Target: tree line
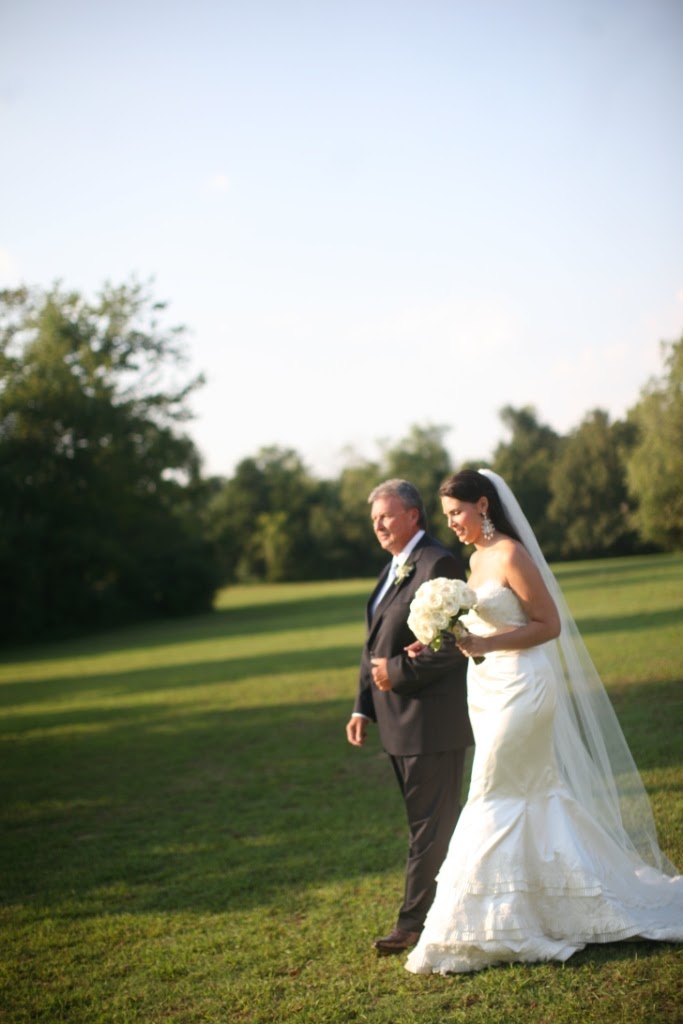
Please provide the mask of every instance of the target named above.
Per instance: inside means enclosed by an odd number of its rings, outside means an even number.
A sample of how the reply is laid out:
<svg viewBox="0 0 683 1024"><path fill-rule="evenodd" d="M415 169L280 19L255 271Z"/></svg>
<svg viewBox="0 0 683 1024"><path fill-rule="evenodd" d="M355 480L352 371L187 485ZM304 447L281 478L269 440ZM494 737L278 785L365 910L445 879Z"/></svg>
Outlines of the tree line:
<svg viewBox="0 0 683 1024"><path fill-rule="evenodd" d="M384 559L370 529L367 496L379 480L399 475L418 485L426 501L431 531L452 545L438 502L438 484L455 469L444 444L449 425L414 425L406 437L380 447L376 459L351 457L336 479L317 479L295 450L272 445L241 461L230 478L204 476L199 452L186 431L190 397L204 381L186 376L185 329L166 326L165 304L155 302L147 287L134 283L104 287L93 302L58 285L49 290L22 288L0 292L0 567L3 583L0 599L0 640L6 643L158 615L188 614L210 608L217 588L233 582L319 579L374 575ZM679 549L683 541L683 341L664 344L662 374L644 385L639 401L623 420L612 422L605 410L591 410L574 430L563 436L539 421L534 408L507 406L499 414L507 436L489 458L469 465L489 466L506 478L518 496L549 559L571 559Z"/></svg>

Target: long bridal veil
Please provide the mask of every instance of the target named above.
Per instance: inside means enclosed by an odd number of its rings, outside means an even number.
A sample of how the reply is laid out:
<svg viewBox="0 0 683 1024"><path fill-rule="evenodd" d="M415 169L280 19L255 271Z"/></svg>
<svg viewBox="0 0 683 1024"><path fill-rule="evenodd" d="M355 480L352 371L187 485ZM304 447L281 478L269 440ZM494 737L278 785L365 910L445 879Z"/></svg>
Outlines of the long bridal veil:
<svg viewBox="0 0 683 1024"><path fill-rule="evenodd" d="M496 489L509 519L539 570L557 606L561 621L561 636L545 645L552 663L557 684L557 704L554 728L554 744L560 772L571 794L613 837L627 853L666 874L675 875L678 871L660 850L650 802L610 701L559 586L544 557L533 532L513 493L502 478L490 470L484 469L479 472L488 477Z"/></svg>

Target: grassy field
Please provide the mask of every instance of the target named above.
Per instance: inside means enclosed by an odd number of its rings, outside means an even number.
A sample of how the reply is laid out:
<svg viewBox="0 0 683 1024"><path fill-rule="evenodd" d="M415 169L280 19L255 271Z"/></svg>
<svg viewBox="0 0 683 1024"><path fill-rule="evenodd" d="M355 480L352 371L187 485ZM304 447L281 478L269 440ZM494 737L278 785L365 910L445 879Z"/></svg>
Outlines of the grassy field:
<svg viewBox="0 0 683 1024"><path fill-rule="evenodd" d="M564 965L514 966L454 978L416 977L403 970L403 957L378 959L370 941L393 924L402 889L405 833L401 800L376 736L361 752L346 745L344 729L353 698L368 580L342 582L234 588L223 592L213 614L123 630L62 644L15 650L0 663L2 841L0 847L0 1021L82 1024L361 1022L382 1024L673 1024L683 1021L683 947L641 942L588 948ZM683 671L683 557L653 557L558 566L558 576L606 683L652 798L662 846L674 861L683 866L683 760L681 694Z"/></svg>

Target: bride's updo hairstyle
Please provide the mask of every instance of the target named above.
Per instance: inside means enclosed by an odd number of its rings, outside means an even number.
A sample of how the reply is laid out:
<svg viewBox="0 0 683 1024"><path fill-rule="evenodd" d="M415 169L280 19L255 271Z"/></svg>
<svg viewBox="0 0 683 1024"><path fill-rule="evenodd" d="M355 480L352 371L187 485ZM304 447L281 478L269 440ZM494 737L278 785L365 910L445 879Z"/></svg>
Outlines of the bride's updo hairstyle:
<svg viewBox="0 0 683 1024"><path fill-rule="evenodd" d="M521 539L507 517L496 489L492 481L486 476L475 470L464 469L447 478L439 488L439 496L453 498L463 502L474 504L484 495L488 500L488 516L497 531L513 538L521 543Z"/></svg>

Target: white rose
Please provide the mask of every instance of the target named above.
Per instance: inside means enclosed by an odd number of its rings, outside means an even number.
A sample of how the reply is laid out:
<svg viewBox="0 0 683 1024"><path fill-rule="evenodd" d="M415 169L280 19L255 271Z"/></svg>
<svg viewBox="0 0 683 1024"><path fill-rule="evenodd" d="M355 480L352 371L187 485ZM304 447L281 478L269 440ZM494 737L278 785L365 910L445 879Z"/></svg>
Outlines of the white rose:
<svg viewBox="0 0 683 1024"><path fill-rule="evenodd" d="M422 643L429 644L442 632L450 628L452 620L463 610L471 608L476 603L476 594L461 580L454 580L447 578L438 578L424 582L418 590L411 604L408 626L414 634Z"/></svg>
<svg viewBox="0 0 683 1024"><path fill-rule="evenodd" d="M424 644L429 644L434 638L436 634L434 632L431 618L423 613L411 613L408 619L408 627L420 642Z"/></svg>

